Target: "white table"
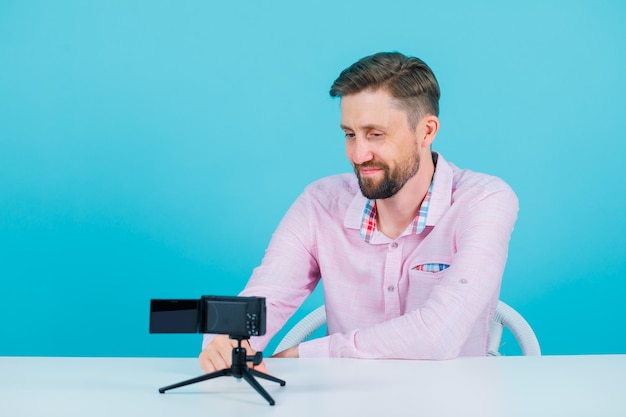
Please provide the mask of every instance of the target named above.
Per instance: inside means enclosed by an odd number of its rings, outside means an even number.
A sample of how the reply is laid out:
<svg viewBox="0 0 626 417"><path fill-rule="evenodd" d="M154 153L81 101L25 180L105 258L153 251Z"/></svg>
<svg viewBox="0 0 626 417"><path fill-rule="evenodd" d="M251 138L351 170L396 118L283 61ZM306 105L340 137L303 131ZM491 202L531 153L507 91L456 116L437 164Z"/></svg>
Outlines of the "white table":
<svg viewBox="0 0 626 417"><path fill-rule="evenodd" d="M336 416L380 417L407 416L491 416L504 417L527 416L626 416L626 355L467 358L445 361L412 361L333 359L267 359L266 363L270 374L287 381L286 387L267 381L259 380L276 402L272 407L244 381L227 376L158 394L158 388L199 375L198 359L117 358L0 357L0 417L43 416L151 416L232 416L253 417L264 416L315 417Z"/></svg>

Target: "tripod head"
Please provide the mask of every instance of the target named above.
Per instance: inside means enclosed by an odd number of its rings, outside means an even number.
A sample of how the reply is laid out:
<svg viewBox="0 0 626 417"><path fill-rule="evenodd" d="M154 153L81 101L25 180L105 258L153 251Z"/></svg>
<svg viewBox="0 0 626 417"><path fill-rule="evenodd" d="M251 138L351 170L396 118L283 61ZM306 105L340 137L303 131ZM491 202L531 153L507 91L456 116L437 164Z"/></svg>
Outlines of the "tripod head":
<svg viewBox="0 0 626 417"><path fill-rule="evenodd" d="M252 356L247 356L247 352L245 347L242 347L242 340L249 340L249 336L233 335L229 335L229 339L237 340L237 346L233 347L232 354L232 367L238 366L242 366L247 368L247 362L252 362L253 366L260 365L263 359L263 352L257 352ZM233 369L233 376L237 378L241 378L241 375L237 376Z"/></svg>

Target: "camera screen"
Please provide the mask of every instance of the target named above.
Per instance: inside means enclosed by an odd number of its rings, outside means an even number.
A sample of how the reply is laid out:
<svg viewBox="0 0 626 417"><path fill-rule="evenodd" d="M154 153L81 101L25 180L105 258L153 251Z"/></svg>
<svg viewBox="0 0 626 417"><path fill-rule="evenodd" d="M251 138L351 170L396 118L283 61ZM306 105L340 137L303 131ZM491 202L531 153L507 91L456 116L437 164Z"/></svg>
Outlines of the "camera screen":
<svg viewBox="0 0 626 417"><path fill-rule="evenodd" d="M248 334L246 326L246 315L248 307L245 302L222 301L214 299L210 300L205 299L206 327L203 332L208 333L243 335Z"/></svg>
<svg viewBox="0 0 626 417"><path fill-rule="evenodd" d="M150 333L197 333L198 329L199 309L199 300L188 299L184 300L175 300L167 299L165 300L151 300L150 319Z"/></svg>

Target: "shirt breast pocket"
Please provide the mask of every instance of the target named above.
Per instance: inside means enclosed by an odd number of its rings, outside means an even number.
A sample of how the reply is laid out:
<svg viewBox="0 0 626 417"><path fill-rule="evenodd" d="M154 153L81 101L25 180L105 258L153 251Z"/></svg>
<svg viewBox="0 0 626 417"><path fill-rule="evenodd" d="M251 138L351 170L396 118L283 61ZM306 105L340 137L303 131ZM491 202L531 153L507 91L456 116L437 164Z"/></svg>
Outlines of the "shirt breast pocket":
<svg viewBox="0 0 626 417"><path fill-rule="evenodd" d="M410 311L419 308L423 307L430 296L433 290L442 280L449 265L445 263L433 263L429 264L419 264L425 266L416 268L414 267L409 270L408 291L408 296L406 302L406 311Z"/></svg>

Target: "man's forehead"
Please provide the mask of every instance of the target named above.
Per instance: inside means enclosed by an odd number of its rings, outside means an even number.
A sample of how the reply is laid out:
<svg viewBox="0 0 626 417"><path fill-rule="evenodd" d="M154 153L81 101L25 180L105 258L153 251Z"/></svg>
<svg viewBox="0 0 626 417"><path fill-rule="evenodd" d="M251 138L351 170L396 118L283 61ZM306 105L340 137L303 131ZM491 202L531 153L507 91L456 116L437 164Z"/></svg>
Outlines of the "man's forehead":
<svg viewBox="0 0 626 417"><path fill-rule="evenodd" d="M365 90L365 91L349 95L342 97L340 108L341 116L340 127L347 128L382 127L388 125L391 119L395 119L399 117L406 118L406 111L400 106L399 102L386 91L382 90Z"/></svg>

